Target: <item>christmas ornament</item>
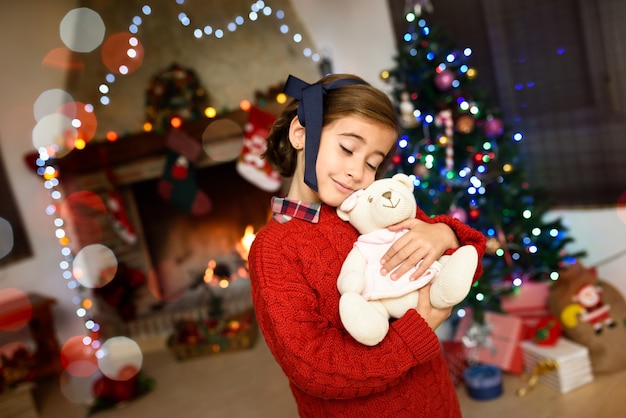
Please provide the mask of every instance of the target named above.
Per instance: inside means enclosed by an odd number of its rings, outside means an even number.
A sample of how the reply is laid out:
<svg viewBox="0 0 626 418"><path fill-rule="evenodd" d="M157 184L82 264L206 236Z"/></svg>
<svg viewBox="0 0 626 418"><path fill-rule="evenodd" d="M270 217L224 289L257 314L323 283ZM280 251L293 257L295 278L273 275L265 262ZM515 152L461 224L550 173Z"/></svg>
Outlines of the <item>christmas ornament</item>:
<svg viewBox="0 0 626 418"><path fill-rule="evenodd" d="M445 91L451 88L455 77L452 71L446 69L439 73L434 76L434 83L437 88L442 91Z"/></svg>
<svg viewBox="0 0 626 418"><path fill-rule="evenodd" d="M109 215L111 216L113 228L118 235L127 243L131 245L137 242L137 235L128 217L124 203L118 191L114 189L107 190L106 206L107 206Z"/></svg>
<svg viewBox="0 0 626 418"><path fill-rule="evenodd" d="M503 132L503 124L502 120L493 117L493 116L489 115L486 120L484 124L483 129L486 135L490 137L500 136Z"/></svg>
<svg viewBox="0 0 626 418"><path fill-rule="evenodd" d="M467 212L462 208L457 207L453 205L452 205L448 214L451 217L457 219L463 223L467 223Z"/></svg>
<svg viewBox="0 0 626 418"><path fill-rule="evenodd" d="M408 92L401 92L401 103L399 104L400 116L400 123L403 128L409 129L418 126L418 122L414 114L415 107L411 101L410 101Z"/></svg>
<svg viewBox="0 0 626 418"><path fill-rule="evenodd" d="M266 159L262 157L267 148L267 144L266 140L269 130L275 119L274 115L261 110L254 105L250 110L244 132L243 150L237 161L236 169L241 176L263 190L273 192L279 189L281 185L281 179L279 175L268 163Z"/></svg>
<svg viewBox="0 0 626 418"><path fill-rule="evenodd" d="M469 115L461 115L456 121L456 129L459 133L466 134L471 133L474 129L475 122L473 117Z"/></svg>
<svg viewBox="0 0 626 418"><path fill-rule="evenodd" d="M133 245L137 240L137 234L127 214L126 208L119 190L119 182L108 162L108 158L105 147L100 147L100 155L105 174L109 183L105 199L105 204L112 223L113 228L120 238L128 244Z"/></svg>
<svg viewBox="0 0 626 418"><path fill-rule="evenodd" d="M452 111L448 109L439 112L435 119L435 124L438 126L444 126L444 131L447 138L446 147L446 153L445 166L447 171L452 171L454 167L454 156L453 129L454 123L452 117Z"/></svg>
<svg viewBox="0 0 626 418"><path fill-rule="evenodd" d="M168 135L166 142L168 147L163 177L158 181L157 189L162 198L183 210L193 215L198 216L208 213L211 209L212 204L208 196L198 188L195 178L195 168L192 163L197 160L202 151L201 145L182 130L173 128Z"/></svg>

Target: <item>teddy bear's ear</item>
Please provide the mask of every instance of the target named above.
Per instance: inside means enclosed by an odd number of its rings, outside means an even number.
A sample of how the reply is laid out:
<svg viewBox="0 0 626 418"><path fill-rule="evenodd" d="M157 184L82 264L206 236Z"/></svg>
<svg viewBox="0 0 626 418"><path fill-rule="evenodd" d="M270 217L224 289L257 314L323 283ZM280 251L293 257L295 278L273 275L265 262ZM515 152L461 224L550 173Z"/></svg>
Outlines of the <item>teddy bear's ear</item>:
<svg viewBox="0 0 626 418"><path fill-rule="evenodd" d="M342 203L336 210L338 215L342 220L347 221L350 219L348 213L353 210L357 203L358 197L364 193L364 190L361 189L354 192L345 199Z"/></svg>
<svg viewBox="0 0 626 418"><path fill-rule="evenodd" d="M340 219L344 221L348 221L349 219L348 213L343 211L339 208L337 208L337 213Z"/></svg>
<svg viewBox="0 0 626 418"><path fill-rule="evenodd" d="M391 178L399 182L407 187L410 191L414 191L414 185L412 181L409 176L403 173L398 173L394 175Z"/></svg>

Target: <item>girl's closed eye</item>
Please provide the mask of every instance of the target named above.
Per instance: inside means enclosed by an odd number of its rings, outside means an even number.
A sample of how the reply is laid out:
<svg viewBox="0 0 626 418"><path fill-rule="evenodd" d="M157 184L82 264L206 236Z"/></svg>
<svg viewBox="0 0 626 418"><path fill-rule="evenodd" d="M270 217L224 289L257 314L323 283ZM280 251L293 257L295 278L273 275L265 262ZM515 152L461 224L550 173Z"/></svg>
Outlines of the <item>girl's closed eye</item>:
<svg viewBox="0 0 626 418"><path fill-rule="evenodd" d="M342 145L340 145L341 150L345 153L349 155L352 155L353 153L354 152L350 149Z"/></svg>

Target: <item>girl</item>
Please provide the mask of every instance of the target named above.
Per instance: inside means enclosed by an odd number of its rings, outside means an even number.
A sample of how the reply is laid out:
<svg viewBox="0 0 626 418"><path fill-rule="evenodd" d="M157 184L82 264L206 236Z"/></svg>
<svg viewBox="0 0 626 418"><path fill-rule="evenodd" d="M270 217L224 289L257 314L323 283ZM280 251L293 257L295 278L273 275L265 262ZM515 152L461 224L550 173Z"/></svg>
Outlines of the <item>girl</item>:
<svg viewBox="0 0 626 418"><path fill-rule="evenodd" d="M343 328L339 315L339 293L335 284L343 262L358 236L358 231L337 216L335 208L354 191L368 186L382 173L394 150L399 130L394 106L385 94L354 75L329 75L312 86L290 75L284 91L295 98L278 117L268 137L267 159L280 174L293 179L286 197L272 199L273 218L257 235L248 256L254 303L260 328L271 351L289 380L301 417L461 417L458 400L434 330L450 315L452 309L440 310L430 306L428 285L420 290L418 306L393 322L385 339L376 346L369 347L356 342ZM485 249L485 239L480 233L452 218L445 216L430 218L418 208L417 217L393 227L412 229L383 256L384 268L399 276L423 259L415 278L447 250L470 244L476 247L481 259ZM475 280L483 269L479 265Z"/></svg>

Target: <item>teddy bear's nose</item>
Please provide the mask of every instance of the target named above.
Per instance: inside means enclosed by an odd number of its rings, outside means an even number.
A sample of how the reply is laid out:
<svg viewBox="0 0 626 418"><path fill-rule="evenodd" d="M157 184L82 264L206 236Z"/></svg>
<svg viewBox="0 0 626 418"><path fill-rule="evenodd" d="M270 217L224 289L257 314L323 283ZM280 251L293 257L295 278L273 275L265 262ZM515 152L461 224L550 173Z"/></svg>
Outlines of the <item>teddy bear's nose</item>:
<svg viewBox="0 0 626 418"><path fill-rule="evenodd" d="M384 198L390 200L392 196L392 192L391 191L387 191L382 194L383 199Z"/></svg>

